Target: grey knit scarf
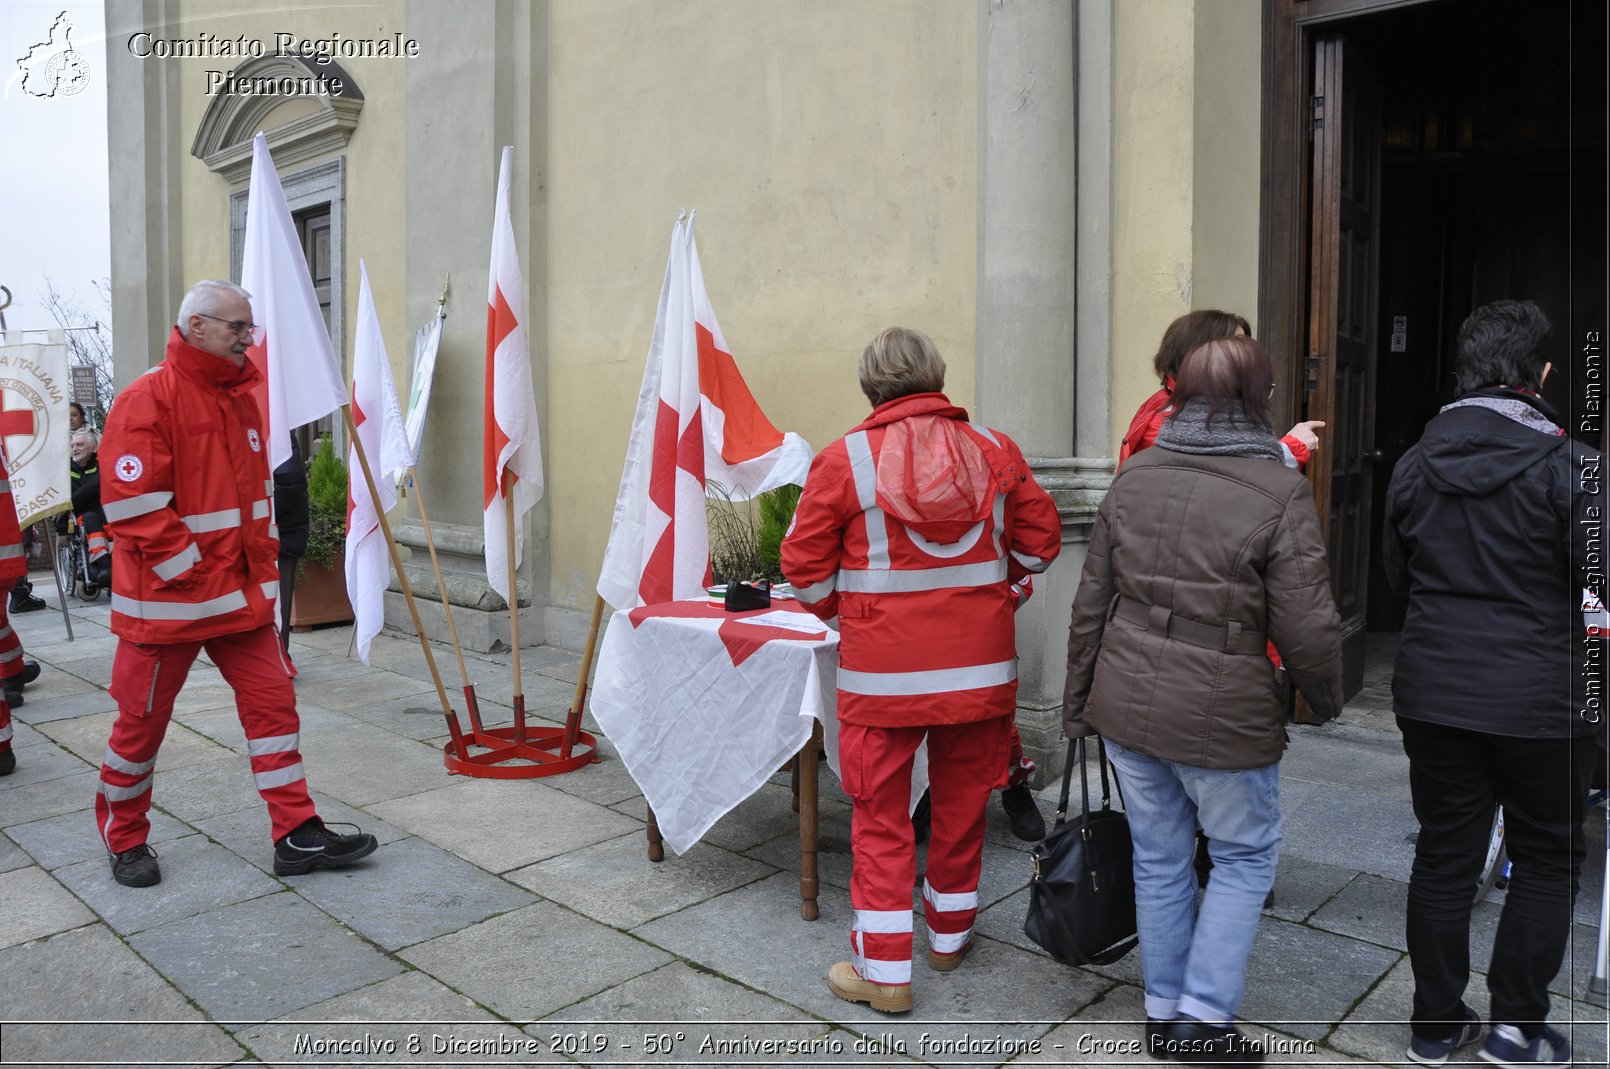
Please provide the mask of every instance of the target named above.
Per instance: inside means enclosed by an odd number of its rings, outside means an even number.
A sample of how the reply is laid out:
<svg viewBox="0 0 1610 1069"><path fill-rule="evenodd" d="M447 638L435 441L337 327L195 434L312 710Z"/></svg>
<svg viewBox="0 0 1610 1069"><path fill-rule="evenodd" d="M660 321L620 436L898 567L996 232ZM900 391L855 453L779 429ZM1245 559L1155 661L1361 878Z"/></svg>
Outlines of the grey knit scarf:
<svg viewBox="0 0 1610 1069"><path fill-rule="evenodd" d="M1246 418L1244 407L1239 401L1226 401L1209 422L1209 404L1205 398L1194 398L1164 421L1158 433L1156 445L1177 452L1202 455L1237 456L1282 461L1285 456L1270 426L1253 423Z"/></svg>

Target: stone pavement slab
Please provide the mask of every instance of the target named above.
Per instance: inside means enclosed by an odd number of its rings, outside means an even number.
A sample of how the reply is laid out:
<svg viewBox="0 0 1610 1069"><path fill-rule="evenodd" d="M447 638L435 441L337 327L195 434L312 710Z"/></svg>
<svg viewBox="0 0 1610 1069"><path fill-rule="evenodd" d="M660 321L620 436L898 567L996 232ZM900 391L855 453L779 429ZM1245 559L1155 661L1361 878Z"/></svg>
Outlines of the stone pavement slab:
<svg viewBox="0 0 1610 1069"><path fill-rule="evenodd" d="M263 805L255 788L248 758L237 754L234 760L213 761L156 774L151 794L153 803L183 821L192 824L210 817L237 811L253 804Z"/></svg>
<svg viewBox="0 0 1610 1069"><path fill-rule="evenodd" d="M55 876L95 911L113 930L125 935L177 921L224 906L279 892L283 886L204 836L193 834L159 845L158 850L163 880L153 887L129 888L115 882L106 855L57 869Z"/></svg>
<svg viewBox="0 0 1610 1069"><path fill-rule="evenodd" d="M48 743L30 746L25 750L18 750L16 768L12 773L0 779L0 803L27 793L31 786L49 780L54 780L82 773L89 767L85 761L53 744Z"/></svg>
<svg viewBox="0 0 1610 1069"><path fill-rule="evenodd" d="M130 937L129 944L209 1015L224 1024L255 1023L292 1012L403 971L402 965L369 945L293 892L281 892L152 928Z"/></svg>
<svg viewBox="0 0 1610 1069"><path fill-rule="evenodd" d="M1303 921L1332 899L1358 874L1355 869L1313 861L1291 854L1283 854L1279 860L1274 891L1275 901L1268 913L1289 921Z"/></svg>
<svg viewBox="0 0 1610 1069"><path fill-rule="evenodd" d="M420 743L358 721L338 727L303 727L301 749L310 785L353 806L360 806L414 794L449 782L449 774L442 764L440 754Z"/></svg>
<svg viewBox="0 0 1610 1069"><path fill-rule="evenodd" d="M0 948L14 946L91 923L97 918L53 877L37 867L27 867L0 874Z"/></svg>
<svg viewBox="0 0 1610 1069"><path fill-rule="evenodd" d="M315 698L319 705L337 711L353 707L366 706L396 698L428 694L433 702L437 701L433 683L404 675L370 669L361 672L319 682Z"/></svg>
<svg viewBox="0 0 1610 1069"><path fill-rule="evenodd" d="M414 836L387 844L383 857L378 852L365 862L337 871L322 871L283 879L305 898L386 950L394 950L445 934L532 903L534 896Z"/></svg>
<svg viewBox="0 0 1610 1069"><path fill-rule="evenodd" d="M634 934L731 979L859 1032L875 1034L893 1026L894 1018L835 998L825 984L826 971L834 961L846 959L850 912L847 893L825 886L820 894L821 919L810 923L799 918L797 877L782 873L633 929ZM966 1022L1063 1021L1112 984L1099 977L988 939L978 939L963 968L945 975L927 969L925 940L919 923L913 979L916 1008L912 1016L937 1034L960 1035ZM1019 1037L1045 1032L1044 1026L1001 1026ZM764 943L756 943L756 931L766 932Z"/></svg>
<svg viewBox="0 0 1610 1069"><path fill-rule="evenodd" d="M1413 845L1407 838L1418 828L1409 802L1325 783L1317 783L1281 776L1282 853L1406 882L1413 860Z"/></svg>
<svg viewBox="0 0 1610 1069"><path fill-rule="evenodd" d="M5 1024L3 1057L10 1063L132 1065L136 1052L156 1063L206 1066L236 1062L246 1054L225 1030L205 1020L190 1002L106 928L97 924L0 952L0 974L7 978L3 1016L13 1023ZM26 977L49 977L46 984L24 982ZM94 1025L92 1021L118 1023Z"/></svg>
<svg viewBox="0 0 1610 1069"><path fill-rule="evenodd" d="M541 902L401 951L401 958L501 1015L514 1020L535 1020L668 963L672 957L662 950L551 903Z"/></svg>
<svg viewBox="0 0 1610 1069"><path fill-rule="evenodd" d="M41 680L25 691L26 705L12 711L14 719L36 725L98 713L115 711L116 703L105 691L85 682L74 680L75 692L61 695L45 695L37 692L48 676L42 675Z"/></svg>
<svg viewBox="0 0 1610 1069"><path fill-rule="evenodd" d="M556 1031L555 1024L582 1025L581 1033L606 1036L609 1046L594 1059L581 1051L574 1056L581 1064L604 1066L646 1056L642 1034L685 1036L673 1042L669 1058L654 1057L653 1062L705 1065L754 1063L755 1054L746 1049L744 1040L759 1044L767 1041L803 1043L830 1032L831 1026L783 1002L681 962L673 962L570 1006L525 1030L531 1035L549 1040Z"/></svg>
<svg viewBox="0 0 1610 1069"><path fill-rule="evenodd" d="M109 742L116 714L110 711L76 718L45 723L40 730L61 746L94 767L100 766ZM158 753L156 769L159 773L164 771L236 756L233 752L183 725L169 724Z"/></svg>
<svg viewBox="0 0 1610 1069"><path fill-rule="evenodd" d="M59 662L53 665L58 671L75 676L100 688L109 687L111 676L112 658L103 656L94 656Z"/></svg>
<svg viewBox="0 0 1610 1069"><path fill-rule="evenodd" d="M598 921L622 929L630 929L652 919L774 874L771 866L702 842L680 857L668 852L663 862L653 863L646 858L646 840L640 832L633 833L574 850L507 874L505 878Z"/></svg>
<svg viewBox="0 0 1610 1069"><path fill-rule="evenodd" d="M382 819L450 851L489 871L504 872L639 829L640 823L532 780L493 780L444 777L458 782L366 807Z"/></svg>
<svg viewBox="0 0 1610 1069"><path fill-rule="evenodd" d="M99 781L98 772L85 767L83 772L34 784L26 790L6 794L0 807L0 826L9 827L64 813L80 810L93 803Z"/></svg>
<svg viewBox="0 0 1610 1069"><path fill-rule="evenodd" d="M9 838L9 833L0 834L0 873L8 872L21 868L25 868L34 863L33 859Z"/></svg>
<svg viewBox="0 0 1610 1069"><path fill-rule="evenodd" d="M1403 800L1409 799L1408 763L1399 735L1347 724L1331 724L1322 726L1293 725L1290 729L1292 741L1281 762L1281 776L1316 784L1326 784L1364 793Z"/></svg>
<svg viewBox="0 0 1610 1069"><path fill-rule="evenodd" d="M6 832L43 868L50 870L93 859L107 866L107 853L96 828L93 809L87 808L78 811L12 827ZM149 843L157 844L194 833L190 827L157 810L149 813L150 825Z"/></svg>
<svg viewBox="0 0 1610 1069"><path fill-rule="evenodd" d="M527 1039L518 1029L503 1023L481 1007L421 972L407 972L296 1011L283 1018L241 1030L236 1037L267 1063L275 1065L324 1064L361 1064L360 1052L367 1051L381 1064L431 1065L426 1056L439 1050L447 1037L484 1041L501 1037L514 1042ZM446 1064L460 1065L483 1059L465 1054ZM299 1039L305 1048L297 1053Z"/></svg>

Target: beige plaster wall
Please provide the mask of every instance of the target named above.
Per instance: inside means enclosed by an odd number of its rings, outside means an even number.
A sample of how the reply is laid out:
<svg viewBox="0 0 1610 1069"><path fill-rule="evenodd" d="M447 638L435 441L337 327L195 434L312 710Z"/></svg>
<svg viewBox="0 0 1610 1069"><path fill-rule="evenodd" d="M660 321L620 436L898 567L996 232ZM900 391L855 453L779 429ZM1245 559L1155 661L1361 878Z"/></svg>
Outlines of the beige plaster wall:
<svg viewBox="0 0 1610 1069"><path fill-rule="evenodd" d="M1261 10L1258 0L1149 0L1115 4L1113 15L1113 209L1111 443L1114 456L1136 406L1158 386L1150 364L1165 327L1177 316L1197 308L1224 307L1257 321Z"/></svg>
<svg viewBox="0 0 1610 1069"><path fill-rule="evenodd" d="M412 325L404 322L404 252L402 167L405 161L403 110L404 64L420 60L337 59L365 95L360 121L346 149L344 300L347 326L342 365L349 370L357 304L360 256L366 261L382 331L400 390L407 387ZM230 267L229 200L233 188L188 151L211 99L206 94L206 70L234 68L239 58L160 59L153 57L139 61L179 66L181 164L177 178L182 215L182 273L187 282L205 278L227 278ZM272 53L277 32L293 33L299 38L380 38L405 29L401 0L380 0L362 5L333 5L266 12L250 0L193 0L180 6L180 21L167 35L194 38L202 30L220 37L261 39ZM290 98L269 116L268 129L306 113L308 102ZM334 153L281 168L282 177L334 157Z"/></svg>
<svg viewBox="0 0 1610 1069"><path fill-rule="evenodd" d="M972 401L977 232L977 8L975 0L831 0L803 5L785 0L710 0L695 4L660 4L631 0L553 0L549 21L548 354L547 456L554 605L587 607L602 555L673 224L680 207L700 210L696 232L710 298L745 379L774 423L824 447L868 411L855 383L855 363L864 344L884 325L907 324L929 331L948 361L951 396L963 405Z"/></svg>

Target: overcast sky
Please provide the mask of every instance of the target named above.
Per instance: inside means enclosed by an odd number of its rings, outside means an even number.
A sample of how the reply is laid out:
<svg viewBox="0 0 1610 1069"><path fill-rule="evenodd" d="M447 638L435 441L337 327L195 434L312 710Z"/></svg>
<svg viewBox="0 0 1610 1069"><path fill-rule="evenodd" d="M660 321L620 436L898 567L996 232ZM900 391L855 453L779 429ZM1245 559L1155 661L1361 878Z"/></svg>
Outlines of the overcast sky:
<svg viewBox="0 0 1610 1069"><path fill-rule="evenodd" d="M41 304L45 277L82 306L92 319L110 316L92 285L109 274L108 176L106 126L106 65L101 4L0 0L0 143L4 153L0 181L0 284L10 289L13 303L3 313L10 329L44 328L55 324ZM71 42L88 72L82 91L42 98L24 90L19 63L35 45L48 41L57 18L64 10L72 23ZM50 47L44 59L58 51Z"/></svg>

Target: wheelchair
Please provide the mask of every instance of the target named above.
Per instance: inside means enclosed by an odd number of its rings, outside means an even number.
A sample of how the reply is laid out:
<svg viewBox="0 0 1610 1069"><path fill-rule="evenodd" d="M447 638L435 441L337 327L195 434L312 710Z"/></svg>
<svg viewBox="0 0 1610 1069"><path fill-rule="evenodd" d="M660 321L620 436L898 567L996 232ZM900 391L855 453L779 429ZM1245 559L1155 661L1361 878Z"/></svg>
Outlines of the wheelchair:
<svg viewBox="0 0 1610 1069"><path fill-rule="evenodd" d="M97 574L97 570L91 567L88 544L88 537L83 525L75 515L69 514L67 521L67 532L57 546L58 558L57 565L65 588L76 597L83 601L90 602L97 600L110 586L110 574Z"/></svg>

